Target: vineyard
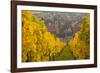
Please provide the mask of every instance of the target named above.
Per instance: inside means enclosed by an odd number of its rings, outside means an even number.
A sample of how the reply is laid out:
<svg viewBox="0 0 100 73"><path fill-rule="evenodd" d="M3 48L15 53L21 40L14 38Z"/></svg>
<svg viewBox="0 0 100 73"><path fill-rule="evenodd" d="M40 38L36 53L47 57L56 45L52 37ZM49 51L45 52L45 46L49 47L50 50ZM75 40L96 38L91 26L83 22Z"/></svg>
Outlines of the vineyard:
<svg viewBox="0 0 100 73"><path fill-rule="evenodd" d="M69 34L68 33L69 29L64 33L64 31L61 27L60 29L55 28L55 30L48 26L46 24L50 25L50 23L47 23L43 17L40 17L40 18L35 14L36 13L28 10L22 10L22 62L35 62L52 61L56 61L67 60L71 60L88 59L89 57L89 53L90 45L89 47L90 41L90 35L89 37L90 31L90 26L89 28L90 23L89 14L85 15L82 19L80 26L80 29L77 29L77 31L71 32L72 34L69 33L71 36L72 37L67 37L68 35L67 36L64 34ZM65 26L69 28L70 26ZM65 35L64 37L62 36Z"/></svg>

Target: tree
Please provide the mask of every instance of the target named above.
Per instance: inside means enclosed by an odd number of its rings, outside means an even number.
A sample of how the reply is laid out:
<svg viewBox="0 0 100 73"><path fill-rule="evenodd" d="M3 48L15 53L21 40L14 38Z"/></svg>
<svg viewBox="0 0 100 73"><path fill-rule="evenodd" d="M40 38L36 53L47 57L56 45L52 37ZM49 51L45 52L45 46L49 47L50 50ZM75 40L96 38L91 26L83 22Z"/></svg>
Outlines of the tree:
<svg viewBox="0 0 100 73"><path fill-rule="evenodd" d="M33 62L42 61L47 61L51 60L53 56L54 56L62 50L66 44L67 43L63 42L57 37L50 32L47 31L46 25L45 25L43 20L39 20L35 14L34 16L32 11L23 10L22 13L22 62L28 62L35 61Z"/></svg>
<svg viewBox="0 0 100 73"><path fill-rule="evenodd" d="M69 45L71 48L71 50L76 60L77 59L85 59L89 58L89 54L90 46L89 47L90 41L90 26L89 28L90 24L90 20L89 17L90 19L89 15L86 15L82 20L81 24L81 28L80 31L76 32L74 37L71 41L70 39Z"/></svg>

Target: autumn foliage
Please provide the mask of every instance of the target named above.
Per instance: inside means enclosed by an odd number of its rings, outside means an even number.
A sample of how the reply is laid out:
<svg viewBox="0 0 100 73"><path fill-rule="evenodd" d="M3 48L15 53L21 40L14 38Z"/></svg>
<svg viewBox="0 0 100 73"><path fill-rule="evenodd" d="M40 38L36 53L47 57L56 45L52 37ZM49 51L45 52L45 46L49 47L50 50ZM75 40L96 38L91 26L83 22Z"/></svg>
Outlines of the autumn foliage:
<svg viewBox="0 0 100 73"><path fill-rule="evenodd" d="M61 51L62 49L63 51L63 49L66 44L67 43L63 42L56 36L50 32L47 31L46 25L45 25L43 20L39 20L32 12L32 11L23 10L22 13L22 62L30 62L35 61L33 62L42 61L47 61L51 60L51 58Z"/></svg>
<svg viewBox="0 0 100 73"><path fill-rule="evenodd" d="M80 31L76 32L74 37L71 41L70 39L69 45L74 57L76 58L74 59L85 59L89 58L89 54L90 48L89 43L90 45L90 29L89 25L90 27L90 22L89 15L88 15L84 17L81 23L81 27Z"/></svg>
<svg viewBox="0 0 100 73"><path fill-rule="evenodd" d="M55 35L47 30L46 23L45 25L44 21L39 19L34 13L34 12L27 10L22 10L22 62L33 62L46 61L50 61L55 59L53 58L56 57L58 58L54 58L58 60L65 59L63 60L71 59L69 60L73 59L77 59L75 60L82 59L88 59L89 57L90 51L89 53L90 49L90 17L91 16L87 15L84 17L83 18L81 22L80 30L76 32L71 40L67 43L63 41ZM65 58L66 57L68 58Z"/></svg>

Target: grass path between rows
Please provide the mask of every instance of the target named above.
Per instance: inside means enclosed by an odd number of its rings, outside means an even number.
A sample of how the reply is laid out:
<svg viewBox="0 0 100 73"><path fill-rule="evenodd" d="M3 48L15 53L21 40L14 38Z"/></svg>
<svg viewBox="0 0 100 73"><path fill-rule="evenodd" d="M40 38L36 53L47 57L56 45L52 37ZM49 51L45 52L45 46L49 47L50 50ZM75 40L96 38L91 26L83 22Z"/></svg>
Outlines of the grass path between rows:
<svg viewBox="0 0 100 73"><path fill-rule="evenodd" d="M60 54L59 52L59 56L58 54L54 59L55 61L68 60L73 60L74 58L71 52L69 47L65 47L61 52Z"/></svg>

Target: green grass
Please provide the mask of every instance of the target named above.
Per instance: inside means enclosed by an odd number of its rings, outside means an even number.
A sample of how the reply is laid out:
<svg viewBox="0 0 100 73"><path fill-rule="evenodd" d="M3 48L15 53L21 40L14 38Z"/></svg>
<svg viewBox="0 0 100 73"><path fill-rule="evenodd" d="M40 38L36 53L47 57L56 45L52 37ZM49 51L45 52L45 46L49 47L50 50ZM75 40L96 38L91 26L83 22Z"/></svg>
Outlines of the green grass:
<svg viewBox="0 0 100 73"><path fill-rule="evenodd" d="M73 60L74 58L71 52L69 47L65 47L58 55L54 57L55 62L56 61L67 60Z"/></svg>

